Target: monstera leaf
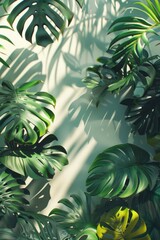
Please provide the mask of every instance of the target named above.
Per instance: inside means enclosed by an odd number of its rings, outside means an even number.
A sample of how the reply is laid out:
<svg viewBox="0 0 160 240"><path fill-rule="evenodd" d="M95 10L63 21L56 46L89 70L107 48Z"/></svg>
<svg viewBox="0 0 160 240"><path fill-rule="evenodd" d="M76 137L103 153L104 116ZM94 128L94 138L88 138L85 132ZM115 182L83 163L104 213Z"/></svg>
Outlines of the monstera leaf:
<svg viewBox="0 0 160 240"><path fill-rule="evenodd" d="M58 140L55 136L51 134L46 137L41 139L41 137L35 144L31 145L26 145L22 146L14 145L14 143L9 143L8 147L4 149L0 152L0 162L2 163L8 168L20 174L25 176L29 176L35 179L36 178L42 177L49 178L53 177L55 172L55 169L61 170L64 165L68 164L68 161L66 157L66 150L61 146L57 145L53 145L53 142Z"/></svg>
<svg viewBox="0 0 160 240"><path fill-rule="evenodd" d="M103 215L100 220L100 222L97 228L97 234L99 238L104 240L111 239L117 240L124 239L128 240L133 239L149 240L151 239L149 235L147 233L147 228L144 221L139 217L139 214L135 211L131 209L120 207L116 207Z"/></svg>
<svg viewBox="0 0 160 240"><path fill-rule="evenodd" d="M24 84L17 88L14 87L11 82L6 81L2 82L2 86L0 88L0 132L4 131L5 138L9 141L16 141L22 144L33 144L37 142L38 138L42 136L47 132L48 128L54 119L54 113L46 106L51 105L53 108L55 105L55 98L51 94L44 92L29 92L28 90L32 87L42 82L36 80Z"/></svg>
<svg viewBox="0 0 160 240"><path fill-rule="evenodd" d="M24 184L21 179L16 176L16 178L13 177L11 173L3 168L1 168L0 171L0 200L1 198L0 205L0 217L1 219L4 215L17 214L23 207L23 205L28 204L27 200L24 198L25 194L28 194L28 191L26 189L22 189L21 185Z"/></svg>
<svg viewBox="0 0 160 240"><path fill-rule="evenodd" d="M97 195L101 197L107 198L111 198L116 197L124 198L135 195L145 190L149 186L151 190L156 182L158 175L158 169L150 159L150 155L144 150L135 145L131 144L122 144L109 148L97 156L91 166L89 170L89 175L87 179L87 183L88 191L91 195Z"/></svg>
<svg viewBox="0 0 160 240"><path fill-rule="evenodd" d="M54 41L52 34L57 40L59 36L63 32L66 26L66 21L69 25L72 20L73 16L72 12L61 0L32 0L28 1L24 0L23 1L19 0L18 1L12 0L4 0L4 8L7 9L11 5L16 2L17 4L9 14L8 21L12 27L12 25L18 18L17 29L20 35L23 35L23 32L25 32L25 37L29 42L33 42L33 36L35 32L36 44L46 47L46 46ZM84 0L76 0L82 8ZM26 24L29 20L30 22L28 25Z"/></svg>
<svg viewBox="0 0 160 240"><path fill-rule="evenodd" d="M60 209L56 208L54 209L50 212L50 216L58 223L59 223L60 227L64 228L71 236L78 240L82 239L91 240L98 240L98 238L96 234L96 226L93 219L92 220L91 211L91 201L90 197L86 193L86 198L84 199L78 195L77 194L73 194L71 195L72 201L67 199L66 198L59 201L59 203L61 203L69 209L65 210Z"/></svg>
<svg viewBox="0 0 160 240"><path fill-rule="evenodd" d="M155 0L154 1L148 0L147 0L142 3L141 1L136 2L137 8L136 8L140 13L142 12L146 15L146 19L150 18L148 19L150 20L145 20L144 18L132 16L127 16L116 19L111 25L109 31L109 33L118 32L117 36L111 41L109 49L116 45L118 45L118 46L114 55L113 54L113 59L116 63L116 61L120 62L125 65L128 60L128 56L132 55L136 58L141 58L144 50L145 46L149 44L148 33L155 34L153 35L157 34L155 28L159 27L160 19L160 5L159 1Z"/></svg>

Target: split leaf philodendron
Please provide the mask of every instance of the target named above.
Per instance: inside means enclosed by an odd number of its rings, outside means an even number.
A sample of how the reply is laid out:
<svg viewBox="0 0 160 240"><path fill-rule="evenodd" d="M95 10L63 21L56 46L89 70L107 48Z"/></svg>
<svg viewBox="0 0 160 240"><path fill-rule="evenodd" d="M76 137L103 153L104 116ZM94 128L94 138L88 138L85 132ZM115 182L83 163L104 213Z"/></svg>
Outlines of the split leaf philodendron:
<svg viewBox="0 0 160 240"><path fill-rule="evenodd" d="M147 228L145 223L143 219L140 218L138 213L135 211L131 209L120 207L116 207L103 215L100 220L100 222L97 228L97 233L100 239L106 240L110 239L119 240L124 239L129 240L133 239L146 240L151 240L151 239L147 232Z"/></svg>
<svg viewBox="0 0 160 240"><path fill-rule="evenodd" d="M47 178L51 178L53 177L55 173L55 169L62 170L63 166L67 165L68 161L66 156L67 152L66 151L62 146L58 145L53 145L54 142L58 140L57 137L52 134L51 134L47 136L39 139L35 144L29 145L17 145L17 144L13 142L9 142L6 147L2 148L0 154L0 162L4 164L5 166L13 171L18 173L24 176L29 176L34 179L40 178L43 177Z"/></svg>
<svg viewBox="0 0 160 240"><path fill-rule="evenodd" d="M155 162L151 161L150 156L146 151L133 144L120 144L107 149L96 157L89 170L89 175L87 179L87 191L92 195L97 195L104 198L112 198L117 197L124 198L132 196L141 192L148 187L151 189L154 187L158 178L159 172Z"/></svg>
<svg viewBox="0 0 160 240"><path fill-rule="evenodd" d="M16 2L16 5L9 14L8 21L12 27L18 18L18 21L16 26L17 30L21 36L22 36L25 31L25 39L32 43L33 41L33 36L35 33L36 43L44 47L54 42L54 38L58 39L60 34L63 33L66 27L66 24L70 24L74 15L73 13L67 5L61 1L57 0L32 0L28 1L24 0L4 0L4 7L7 11L9 7ZM80 5L78 6L82 7L84 0L74 0ZM26 22L31 20L30 24L26 27ZM34 28L37 27L37 30Z"/></svg>
<svg viewBox="0 0 160 240"><path fill-rule="evenodd" d="M37 142L37 140L47 132L48 128L54 120L54 115L53 110L48 109L48 104L54 109L56 101L52 95L46 92L31 92L27 90L40 83L42 81L36 80L24 84L19 87L14 87L12 83L8 81L3 81L0 90L0 132L5 131L5 137L8 142L15 141L20 144L33 144Z"/></svg>

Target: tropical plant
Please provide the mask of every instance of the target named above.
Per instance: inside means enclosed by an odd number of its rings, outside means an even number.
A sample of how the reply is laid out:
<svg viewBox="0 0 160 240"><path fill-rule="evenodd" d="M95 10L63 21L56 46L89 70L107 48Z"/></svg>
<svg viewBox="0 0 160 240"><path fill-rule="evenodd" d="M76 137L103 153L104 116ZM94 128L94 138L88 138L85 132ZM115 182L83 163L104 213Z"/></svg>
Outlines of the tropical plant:
<svg viewBox="0 0 160 240"><path fill-rule="evenodd" d="M6 147L2 148L0 152L0 162L4 164L5 166L13 171L18 173L24 176L29 176L35 179L42 177L48 178L52 178L53 177L55 172L55 168L59 170L62 170L63 166L64 166L69 163L66 157L67 152L66 151L62 146L58 145L53 145L53 142L58 140L57 137L52 134L51 134L47 136L39 139L35 144L29 145L20 145L13 141L12 142L8 142Z"/></svg>
<svg viewBox="0 0 160 240"><path fill-rule="evenodd" d="M131 123L131 129L134 133L138 132L141 136L147 134L149 138L150 137L153 137L159 134L160 130L159 126L160 122L160 116L159 112L160 108L159 109L160 98L159 94L160 92L159 85L159 81L155 82L154 81L154 85L146 91L146 93L140 98L128 98L122 101L121 103L127 106L127 108L125 114L125 120Z"/></svg>
<svg viewBox="0 0 160 240"><path fill-rule="evenodd" d="M54 120L54 114L53 109L56 103L55 98L47 92L29 91L35 87L43 81L37 80L28 81L20 85L14 86L12 80L15 81L15 79L10 79L9 81L5 79L1 84L0 89L0 129L1 135L4 140L4 146L2 145L0 151L0 186L1 190L0 199L0 239L7 240L15 239L24 240L29 239L40 240L53 239L62 240L57 225L51 218L35 212L26 209L26 204L30 205L24 196L29 192L20 185L25 185L25 179L29 176L35 179L43 177L51 179L54 175L56 169L61 170L68 162L66 155L66 150L61 146L53 143L58 140L55 135L51 134L45 135ZM58 39L59 35L65 30L67 24L70 24L74 15L71 9L66 4L59 0L53 1L48 1L40 0L29 1L3 0L0 5L7 11L11 11L8 15L8 21L12 28L16 21L19 34L25 36L25 39L32 43L34 37L37 44L42 46L46 46L54 41L54 38ZM9 38L1 33L0 39L13 43ZM8 64L4 59L0 57L0 62L7 68ZM82 7L84 0L76 0L80 7ZM13 29L7 26L1 25L0 29ZM0 47L3 47L1 43Z"/></svg>
<svg viewBox="0 0 160 240"><path fill-rule="evenodd" d="M103 215L100 220L100 222L97 228L97 233L100 239L106 240L109 239L113 239L117 240L124 239L138 239L149 240L151 239L149 235L147 233L147 228L144 221L140 218L138 213L135 211L131 209L120 207L116 207Z"/></svg>
<svg viewBox="0 0 160 240"><path fill-rule="evenodd" d="M51 94L44 92L29 92L28 90L34 86L40 83L42 81L36 80L24 84L17 88L15 88L11 82L7 81L3 81L0 90L0 132L5 131L5 138L8 142L15 141L21 144L25 143L26 144L33 144L37 142L38 138L42 136L47 132L48 128L54 119L54 115L53 111L48 108L48 105L55 106L55 98Z"/></svg>
<svg viewBox="0 0 160 240"><path fill-rule="evenodd" d="M0 195L0 219L7 215L9 215L18 214L16 213L23 209L23 205L28 204L28 201L23 197L28 193L27 189L25 189L21 188L21 185L24 184L24 183L20 177L21 176L15 175L17 174L12 174L12 172L5 169L1 164L0 173L0 190L1 188Z"/></svg>
<svg viewBox="0 0 160 240"><path fill-rule="evenodd" d="M22 211L15 217L17 217L17 221L16 228L0 228L0 233L1 239L6 240L17 240L15 239L22 240L32 240L30 239L39 240L46 240L46 239L50 240L54 239L61 240L60 233L56 224L52 219L44 215L31 212Z"/></svg>
<svg viewBox="0 0 160 240"><path fill-rule="evenodd" d="M97 58L100 64L87 68L87 76L82 80L87 86L93 90L99 89L100 97L102 97L106 92L117 93L126 91L126 96L128 93L130 98L121 102L128 106L126 114L126 119L131 122L133 126L132 128L133 132L138 132L141 134L157 135L160 129L156 128L159 124L158 113L154 121L155 113L154 111L156 106L154 101L150 101L150 98L153 99L158 96L158 89L154 90L159 84L159 55L153 55L150 46L153 47L153 42L156 42L158 34L160 19L160 3L156 0L152 1L146 0L143 2L139 1L135 3L136 4L129 9L134 11L134 16L123 16L118 18L110 25L108 33L115 33L116 35L111 41L107 52L109 56ZM152 103L151 111L146 110L146 106L149 102ZM135 11L138 15L143 13L144 17L135 16ZM156 121L158 121L155 127L153 127Z"/></svg>
<svg viewBox="0 0 160 240"><path fill-rule="evenodd" d="M21 37L25 31L25 39L32 43L33 41L33 36L35 36L37 44L45 47L49 44L53 43L54 38L58 39L60 34L64 32L66 25L71 23L73 17L73 13L67 5L61 1L57 0L34 0L28 1L22 0L24 1L18 0L4 0L3 7L7 10L13 3L17 3L9 14L8 21L12 27L14 23L18 18L18 21L16 27ZM76 0L77 3L82 7L84 0ZM25 23L31 20L28 26Z"/></svg>
<svg viewBox="0 0 160 240"><path fill-rule="evenodd" d="M61 228L63 228L70 234L71 238L79 240L81 239L92 240L98 240L96 233L96 224L93 219L92 216L91 197L87 194L85 194L85 198L80 196L76 194L72 194L71 196L72 200L65 199L61 199L59 202L69 209L65 210L57 208L53 209L50 213L50 216L58 223Z"/></svg>
<svg viewBox="0 0 160 240"><path fill-rule="evenodd" d="M135 145L129 144L120 144L107 149L96 157L91 166L89 170L89 175L86 183L88 192L92 195L97 195L104 198L113 198L115 197L126 198L139 193L146 189L149 185L150 190L155 186L159 173L158 169L153 161L151 161L150 156L146 151L142 149ZM151 177L154 175L154 178Z"/></svg>
<svg viewBox="0 0 160 240"><path fill-rule="evenodd" d="M111 239L151 239L149 235L155 239L159 239L159 224L154 225L155 221L159 222L159 181L159 163L152 160L148 152L133 144L125 144L117 145L107 149L96 157L89 170L89 175L86 182L87 192L83 197L76 194L71 194L71 199L64 198L58 202L63 205L62 209L54 208L47 217L26 207L27 202L25 196L29 192L20 186L29 175L33 179L44 177L53 178L56 169L61 170L67 164L66 151L62 146L53 144L58 139L52 134L45 135L54 120L54 109L56 102L55 98L47 92L31 92L30 88L38 85L41 81L37 80L27 82L19 86L14 86L11 81L4 80L0 88L0 131L4 138L5 146L1 146L0 153L0 162L2 166L0 170L0 186L1 190L0 199L0 238L4 240L25 240L29 239L40 240L53 239L62 240L61 230L65 230L67 234L67 239L86 240ZM150 42L150 35L156 36L156 30L159 26L160 20L160 3L156 0L152 1L146 0L145 3L137 2L137 11L147 16L149 20L139 17L132 16L117 18L110 27L109 33L119 33L111 42L108 52L111 56L98 58L100 64L87 69L89 75L83 80L89 88L97 90L101 96L107 91L116 93L130 87L132 96L121 103L128 105L126 119L131 120L133 124L133 131L143 134L147 133L152 137L159 133L159 109L157 99L159 102L159 77L158 72L160 68L159 56L150 56L148 49ZM59 36L72 21L73 13L69 6L58 0L33 0L29 1L21 0L2 0L2 6L9 12L8 21L13 28L17 22L16 28L19 34L32 43L35 39L37 44L45 47L59 37ZM94 206L91 200L91 195L100 197L100 205ZM84 0L75 0L82 7ZM2 39L11 42L9 38L0 35ZM11 218L15 219L11 225L7 219ZM0 58L1 63L8 66L6 62ZM149 110L147 107L150 103ZM146 225L142 218L145 219Z"/></svg>
<svg viewBox="0 0 160 240"><path fill-rule="evenodd" d="M154 188L151 190L148 188L138 196L133 199L132 203L132 207L138 211L140 215L144 218L148 228L148 232L153 240L159 238L159 234L158 234L160 226L160 215L159 211L160 203L160 183L159 178Z"/></svg>

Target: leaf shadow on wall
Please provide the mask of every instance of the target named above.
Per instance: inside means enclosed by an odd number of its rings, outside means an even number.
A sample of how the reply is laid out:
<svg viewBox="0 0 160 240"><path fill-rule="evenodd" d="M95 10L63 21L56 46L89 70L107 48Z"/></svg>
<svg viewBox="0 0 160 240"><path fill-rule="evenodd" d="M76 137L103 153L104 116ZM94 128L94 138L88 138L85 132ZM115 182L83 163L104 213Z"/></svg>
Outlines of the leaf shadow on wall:
<svg viewBox="0 0 160 240"><path fill-rule="evenodd" d="M34 80L40 80L44 81L45 79L45 75L42 74L42 62L38 60L38 55L30 50L21 48L22 49L17 49L14 51L12 53L8 58L7 61L9 64L10 68L8 68L3 65L0 71L1 81L6 80L11 82L15 85L20 85L26 82L28 82ZM39 90L43 86L38 86ZM37 91L37 87L36 85L36 89Z"/></svg>
<svg viewBox="0 0 160 240"><path fill-rule="evenodd" d="M88 136L88 141L93 137L97 143L97 144L106 147L108 143L110 147L113 142L115 145L116 141L118 145L119 142L125 143L129 141L131 136L130 130L130 126L126 122L124 117L125 107L120 104L120 96L113 95L109 94L106 94L98 106L96 108L96 97L87 91L88 92L81 96L72 103L69 108L69 113L72 124L77 128L82 120L84 124L84 129ZM133 141L140 145L144 145L144 137L137 134L133 136Z"/></svg>
<svg viewBox="0 0 160 240"><path fill-rule="evenodd" d="M40 80L44 81L45 80L45 76L42 72L42 62L38 59L38 55L30 50L21 48L22 49L17 49L11 53L11 54L8 58L7 62L9 63L10 67L10 68L3 66L0 70L1 81L6 80L11 82L15 85L18 86L26 82L28 82L34 80ZM28 191L29 189L30 194L28 198L30 203L29 209L35 210L36 211L40 211L44 209L47 205L50 198L50 187L48 182L46 179L36 180L32 180L27 187ZM37 86L32 88L31 90L34 91L40 91L44 84L40 84L37 88ZM0 139L2 144L4 145L3 138L3 134L2 134Z"/></svg>
<svg viewBox="0 0 160 240"><path fill-rule="evenodd" d="M60 196L63 189L67 192L75 188L76 183L79 182L79 186L81 187L85 181L85 176L87 175L88 167L91 162L100 151L115 144L128 142L130 128L124 120L124 115L125 107L119 104L119 99L112 95L106 97L105 102L100 104L97 109L93 99L94 96L90 97L90 93L84 87L81 80L84 76L84 69L95 63L96 58L104 54L107 46L109 45L111 36L107 37L107 30L112 21L117 18L121 10L128 6L129 1L113 1L99 0L95 1L91 0L86 3L83 9L79 11L81 14L75 11L75 20L65 32L57 48L54 49L54 45L49 46L48 50L46 67L47 65L48 89L53 91L60 103L60 111L59 120L60 122L56 130L58 138L67 143L67 148L70 163L57 177L57 181L54 180L55 185L53 191L53 197L54 199L55 193ZM95 140L96 144L90 148L89 141ZM76 98L77 92L80 88L84 92ZM67 115L64 120L62 117L65 111L69 110ZM84 132L80 131L83 129L78 127L84 123ZM66 179L65 183L69 181L68 185L65 189L64 179ZM69 98L68 95L69 89L72 89ZM143 141L139 140L137 136L137 140L143 144ZM64 95L66 88L67 96ZM62 59L64 65L60 63ZM57 197L55 201L59 198Z"/></svg>
<svg viewBox="0 0 160 240"><path fill-rule="evenodd" d="M62 71L60 61L63 57L66 64L66 68L72 71L80 71L93 63L93 59L95 59L99 56L98 54L100 51L103 56L108 46L110 41L107 40L107 31L112 21L116 18L119 13L120 9L124 9L128 5L128 1L118 1L114 0L110 1L102 0L87 0L82 9L76 8L74 12L74 18L70 26L66 30L63 35L63 37L56 42L48 47L47 60L46 64L48 69L48 73L47 74L49 79L54 76L55 81L59 80L58 73L66 70L65 67ZM57 47L55 47L57 43ZM76 65L72 64L76 63Z"/></svg>

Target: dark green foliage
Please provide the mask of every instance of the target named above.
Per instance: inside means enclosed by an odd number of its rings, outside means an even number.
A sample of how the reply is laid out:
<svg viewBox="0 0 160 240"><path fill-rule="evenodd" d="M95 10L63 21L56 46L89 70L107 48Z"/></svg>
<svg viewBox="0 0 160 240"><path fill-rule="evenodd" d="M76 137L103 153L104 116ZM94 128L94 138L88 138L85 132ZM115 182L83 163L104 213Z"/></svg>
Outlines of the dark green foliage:
<svg viewBox="0 0 160 240"><path fill-rule="evenodd" d="M81 197L80 196L76 194L72 194L71 196L71 200L66 199L62 199L58 202L62 204L66 207L66 210L61 209L57 208L53 209L50 213L50 216L64 229L75 239L80 240L80 239L93 240L98 240L98 238L96 234L96 222L95 224L93 217L92 219L91 199L89 195L87 193L85 196Z"/></svg>
<svg viewBox="0 0 160 240"><path fill-rule="evenodd" d="M132 130L134 133L137 132L141 135L147 134L147 135L152 137L156 135L160 132L160 90L159 79L155 80L154 84L148 90L144 95L143 97L139 98L129 98L122 101L121 103L127 106L127 109L125 115L125 119L132 124Z"/></svg>
<svg viewBox="0 0 160 240"><path fill-rule="evenodd" d="M5 137L8 142L13 141L13 140L21 144L33 144L37 142L38 138L42 136L47 132L48 128L54 119L54 115L53 111L48 108L48 104L53 108L55 105L55 98L50 94L46 92L29 92L28 90L34 86L40 83L42 81L36 80L37 81L32 81L28 83L24 83L24 84L17 88L14 87L11 82L7 81L2 82L0 89L0 132L5 131Z"/></svg>
<svg viewBox="0 0 160 240"><path fill-rule="evenodd" d="M21 188L21 186L24 182L20 179L18 175L12 176L12 172L9 171L1 167L0 172L0 217L1 219L4 215L16 214L23 208L23 205L28 204L27 199L26 201L24 197L26 193L27 195L28 193L29 192L25 189Z"/></svg>
<svg viewBox="0 0 160 240"><path fill-rule="evenodd" d="M0 238L3 240L51 240L55 239L57 240L61 240L60 236L60 232L55 222L50 218L41 214L39 214L28 212L20 212L18 216L17 217L17 227L12 229L8 228L0 228Z"/></svg>
<svg viewBox="0 0 160 240"><path fill-rule="evenodd" d="M158 169L155 165L155 163L150 160L150 155L144 150L135 145L129 144L120 144L122 145L117 145L110 148L98 155L92 164L89 170L89 175L87 179L87 188L88 192L92 195L97 195L104 198L112 198L116 197L125 198L135 195L143 191L149 186L150 190L154 187L159 174ZM154 178L151 177L154 175Z"/></svg>
<svg viewBox="0 0 160 240"><path fill-rule="evenodd" d="M33 41L33 35L35 35L36 41L37 44L45 47L49 44L53 43L54 40L53 35L58 40L60 33L63 33L67 23L68 25L72 22L73 15L72 11L68 8L66 4L59 0L32 0L28 1L24 0L20 1L10 0L4 0L4 8L7 10L9 6L16 2L17 4L9 14L8 21L10 23L11 27L18 18L18 22L16 28L21 36L25 31L25 39L32 43ZM78 4L82 7L84 0L76 0ZM31 21L28 26L26 23L29 19ZM37 30L34 29L37 28Z"/></svg>
<svg viewBox="0 0 160 240"><path fill-rule="evenodd" d="M8 146L1 150L0 157L0 162L4 164L7 168L9 168L13 171L25 176L29 176L35 179L41 177L50 178L54 177L55 169L62 170L63 166L64 166L69 163L68 162L66 155L66 151L62 146L58 145L53 145L54 141L57 141L57 138L53 135L51 134L43 138L39 138L39 139L35 144L31 145L18 145L14 142L12 142L8 143Z"/></svg>
<svg viewBox="0 0 160 240"><path fill-rule="evenodd" d="M159 213L160 205L160 181L158 180L155 186L152 190L148 189L148 188L137 197L138 198L133 199L133 203L132 204L135 209L137 209L137 210L145 220L145 221L147 225L148 231L152 239L159 239L160 237L160 231L159 233L160 225L160 211Z"/></svg>

